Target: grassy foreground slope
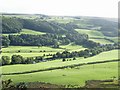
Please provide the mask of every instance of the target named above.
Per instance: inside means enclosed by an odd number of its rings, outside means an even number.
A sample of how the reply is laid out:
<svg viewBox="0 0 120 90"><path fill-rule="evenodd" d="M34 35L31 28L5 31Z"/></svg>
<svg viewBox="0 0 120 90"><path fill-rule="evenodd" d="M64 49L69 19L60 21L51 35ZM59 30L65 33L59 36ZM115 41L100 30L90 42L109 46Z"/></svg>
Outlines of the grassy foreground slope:
<svg viewBox="0 0 120 90"><path fill-rule="evenodd" d="M90 80L101 80L112 79L114 77L118 77L118 64L117 62L113 62L111 63L97 64L93 65L83 66L70 69L71 68L65 69L57 70L42 72L33 73L29 74L15 75L13 75L3 76L3 80L5 80L9 78L11 78L15 83L22 82L38 82L36 81L50 83L54 84L63 85L74 85L78 87L79 86L83 86L85 83L85 81Z"/></svg>
<svg viewBox="0 0 120 90"><path fill-rule="evenodd" d="M26 64L28 65L22 64L24 65L19 64L15 65L11 65L3 66L2 68L2 72L5 73L10 73L23 72L37 70L49 68L54 67L59 67L63 66L76 64L90 62L100 61L111 60L118 59L118 50L114 50L110 51L104 52L98 55L88 58L85 59L81 58L77 58L77 60L68 61L64 62L62 62L62 59L53 61L43 62L35 64Z"/></svg>

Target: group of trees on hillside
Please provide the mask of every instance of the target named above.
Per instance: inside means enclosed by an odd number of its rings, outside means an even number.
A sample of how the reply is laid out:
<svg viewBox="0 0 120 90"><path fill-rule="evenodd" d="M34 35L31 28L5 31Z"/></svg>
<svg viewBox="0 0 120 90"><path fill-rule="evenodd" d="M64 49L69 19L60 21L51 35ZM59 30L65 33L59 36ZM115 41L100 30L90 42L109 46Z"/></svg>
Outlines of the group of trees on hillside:
<svg viewBox="0 0 120 90"><path fill-rule="evenodd" d="M56 22L51 21L51 22L46 20L40 19L36 18L38 19L26 19L11 17L4 17L3 15L2 22L2 32L5 33L19 33L23 28L30 29L37 31L49 33L59 34L63 34L71 32L76 32L74 29L77 25L76 26L70 23L65 24L61 24Z"/></svg>
<svg viewBox="0 0 120 90"><path fill-rule="evenodd" d="M111 37L116 36L118 36L118 33L117 22L110 20L99 18L89 18L89 20L86 19L82 21L80 18L76 20L75 18L72 22L64 23L59 23L55 21L49 21L45 19L35 18L37 19L25 19L13 17L7 17L3 16L2 19L2 32L5 33L18 33L23 29L21 28L32 29L38 31L49 33L63 34L68 33L72 33L77 32L73 29L79 28L85 28L84 25L81 27L81 25L77 25L80 23L85 24L87 30L88 29L92 29L87 27L88 26L90 26L94 28L95 27L101 27L100 30L105 36L111 36L109 37L113 36ZM45 18L44 16L43 18Z"/></svg>
<svg viewBox="0 0 120 90"><path fill-rule="evenodd" d="M1 38L2 42L2 46L7 47L10 45L10 41L8 37L6 36L2 36L2 40Z"/></svg>
<svg viewBox="0 0 120 90"><path fill-rule="evenodd" d="M32 64L40 62L44 60L44 57L42 56L30 57L26 57L26 58L20 55L12 55L11 59L9 56L3 56L1 57L2 65L6 65L15 64Z"/></svg>
<svg viewBox="0 0 120 90"><path fill-rule="evenodd" d="M54 47L58 47L58 44L64 45L68 44L72 42L76 42L74 43L80 45L91 43L92 45L93 47L93 44L92 44L93 42L89 42L88 40L88 36L83 34L65 34L64 36L62 35L53 34L47 33L49 34L39 35L33 35L27 34L15 35L3 36L2 40L3 46L7 47L7 46L11 45L30 46L51 46L53 45Z"/></svg>
<svg viewBox="0 0 120 90"><path fill-rule="evenodd" d="M76 52L78 51L68 52L70 51L63 51L62 53L58 52L57 53L53 55L52 59L57 59L64 58L68 58L81 57L87 58L88 57L94 56L102 52L111 50L116 49L120 49L120 44L112 44L114 45L110 44L106 44L106 45L99 46L92 48L87 49L80 51Z"/></svg>
<svg viewBox="0 0 120 90"><path fill-rule="evenodd" d="M2 65L17 64L32 64L45 61L53 60L58 59L62 59L63 63L64 61L68 61L67 57L68 58L74 58L69 60L71 61L72 60L76 60L76 57L82 57L87 58L93 56L94 56L101 53L102 52L111 50L116 49L120 49L120 44L107 44L109 45L104 45L92 48L87 49L80 51L76 51L70 52L68 51L58 52L55 54L51 54L50 56L52 57L45 57L45 55L41 56L31 57L25 57L27 58L20 56L22 55L12 55L11 59L9 56L3 56L1 57L2 63Z"/></svg>
<svg viewBox="0 0 120 90"><path fill-rule="evenodd" d="M89 20L89 24L93 24L94 26L98 26L99 27L100 26L101 27L100 30L105 36L114 37L118 36L118 26L117 28L118 23L115 21L105 19L97 18L95 19L91 19Z"/></svg>
<svg viewBox="0 0 120 90"><path fill-rule="evenodd" d="M18 33L22 30L23 26L18 20L19 19L14 18L4 17L2 19L2 33Z"/></svg>

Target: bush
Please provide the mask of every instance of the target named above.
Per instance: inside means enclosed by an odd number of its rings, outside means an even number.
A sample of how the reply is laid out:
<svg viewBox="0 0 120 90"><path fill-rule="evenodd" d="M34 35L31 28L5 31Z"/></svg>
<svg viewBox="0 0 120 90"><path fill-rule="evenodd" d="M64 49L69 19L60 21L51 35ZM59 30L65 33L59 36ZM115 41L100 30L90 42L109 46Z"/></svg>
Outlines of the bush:
<svg viewBox="0 0 120 90"><path fill-rule="evenodd" d="M14 64L18 64L23 63L24 59L21 55L13 55L11 59L12 60L11 63Z"/></svg>
<svg viewBox="0 0 120 90"><path fill-rule="evenodd" d="M63 62L67 60L65 59L64 57L62 60Z"/></svg>
<svg viewBox="0 0 120 90"><path fill-rule="evenodd" d="M10 57L8 56L2 56L1 60L2 58L2 65L6 65L10 64Z"/></svg>

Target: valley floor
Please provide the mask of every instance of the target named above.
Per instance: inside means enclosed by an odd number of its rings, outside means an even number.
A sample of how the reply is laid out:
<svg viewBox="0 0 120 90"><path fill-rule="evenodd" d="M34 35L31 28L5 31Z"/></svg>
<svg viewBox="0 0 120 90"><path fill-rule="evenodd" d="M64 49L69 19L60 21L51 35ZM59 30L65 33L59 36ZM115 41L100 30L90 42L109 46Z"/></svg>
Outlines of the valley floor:
<svg viewBox="0 0 120 90"><path fill-rule="evenodd" d="M85 85L85 81L90 80L98 80L115 79L113 78L117 79L118 77L118 62L109 62L105 63L93 64L83 66L79 66L72 68L59 69L47 71L41 72L31 73L25 74L3 75L3 80L12 79L14 83L25 82L42 82L54 84L61 85L66 85L66 87L72 85L75 87L81 87ZM63 62L60 60L51 61L38 63L37 64L19 65L12 65L2 66L3 74L6 73L22 72L27 71L35 70L40 69L54 67L64 66L69 65L81 63L93 62L93 61L97 62L100 61L113 60L118 59L118 50L113 50L105 52L104 52L98 55L85 59L81 58L77 58L77 59L73 61L69 61Z"/></svg>

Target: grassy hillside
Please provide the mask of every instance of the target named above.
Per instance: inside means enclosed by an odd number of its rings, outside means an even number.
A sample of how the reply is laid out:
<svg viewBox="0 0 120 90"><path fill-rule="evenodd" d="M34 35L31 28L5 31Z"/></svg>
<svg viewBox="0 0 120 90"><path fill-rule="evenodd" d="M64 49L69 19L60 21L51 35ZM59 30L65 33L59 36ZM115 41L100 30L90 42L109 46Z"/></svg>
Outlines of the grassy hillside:
<svg viewBox="0 0 120 90"><path fill-rule="evenodd" d="M41 32L28 29L21 29L23 30L19 33L22 34L30 34L37 35L46 34L42 32Z"/></svg>
<svg viewBox="0 0 120 90"><path fill-rule="evenodd" d="M96 61L102 61L109 60L118 59L118 50L114 50L110 51L104 52L98 55L88 58L85 59L81 58L77 58L77 60L75 60L63 62L62 61L61 59L59 60L45 62L34 64L30 64L24 65L26 64L20 65L19 64L17 65L3 66L2 69L3 73L7 73L20 72L29 71L43 69L53 67L57 67L69 65L81 63L91 62Z"/></svg>
<svg viewBox="0 0 120 90"><path fill-rule="evenodd" d="M14 52L12 53L16 52L17 54L18 50L19 50L24 53L29 53L30 51L35 52L45 51L44 50L47 52L56 52L61 50L63 49L57 49L49 47L44 46L40 47L36 46L10 46L6 48L2 48L3 53L8 53L6 52L10 53L9 52L11 53Z"/></svg>
<svg viewBox="0 0 120 90"><path fill-rule="evenodd" d="M79 51L87 49L82 46L78 45L74 45L68 44L70 45L61 45L60 48L61 48L68 51Z"/></svg>
<svg viewBox="0 0 120 90"><path fill-rule="evenodd" d="M20 14L22 15L12 14L3 14L4 17L8 17L17 18L21 19L23 23L22 24L24 29L26 27L28 29L32 29L38 31L40 31L48 33L48 32L51 33L61 33L61 30L64 34L67 30L68 32L70 28L67 28L66 30L66 25L67 27L71 27L74 29L72 30L77 29L83 29L96 30L94 31L100 30L100 32L106 36L111 37L117 37L118 30L117 27L117 20L115 20L111 18L105 18L89 17L83 17L77 16L79 17L61 16L50 16L38 14L39 15L28 15ZM13 29L15 29L14 27ZM4 26L3 27L4 29ZM8 31L9 33L9 30Z"/></svg>
<svg viewBox="0 0 120 90"><path fill-rule="evenodd" d="M101 38L105 37L100 31L94 30L82 29L75 29L76 31L80 33L87 34L90 38L93 37L100 37L98 38L102 37Z"/></svg>
<svg viewBox="0 0 120 90"><path fill-rule="evenodd" d="M83 34L87 34L89 36L89 40L91 40L98 43L105 44L112 44L113 42L117 42L117 38L115 37L109 37L105 36L99 31L95 30L81 29L75 29L76 31Z"/></svg>
<svg viewBox="0 0 120 90"><path fill-rule="evenodd" d="M33 46L10 46L7 48L2 48L2 52L3 50L2 55L5 56L10 56L11 57L13 55L22 55L24 57L30 57L39 56L43 56L45 54L46 55L50 54L54 54L59 51L63 51L63 49L56 49L49 47L41 46L43 47Z"/></svg>
<svg viewBox="0 0 120 90"><path fill-rule="evenodd" d="M100 80L113 79L113 77L118 77L118 62L108 62L110 63L97 64L93 65L93 64L90 65L80 66L73 68L60 69L42 72L31 73L27 74L15 75L3 75L3 80L8 80L6 79L10 78L12 79L14 83L23 82L42 82L55 84L62 85L66 85L66 87L78 87L83 86L85 85L85 81L90 80ZM87 58L85 59L81 58L77 58L77 60L63 62L60 60L51 61L34 64L22 65L15 65L3 66L2 69L3 73L23 72L26 71L41 69L49 68L52 67L56 67L69 65L74 64L83 63L96 61L100 61L116 59L118 58L118 50L114 50L110 51L104 52L100 54L93 57Z"/></svg>
<svg viewBox="0 0 120 90"><path fill-rule="evenodd" d="M65 85L65 87L70 87L74 88L77 87L81 87L85 85L85 81L92 80L103 80L118 79L118 61L114 61L119 59L118 58L118 53L120 50L116 49L113 50L113 47L117 49L117 46L100 46L103 48L99 48L98 44L94 45L94 43L95 42L99 43L102 44L113 44L114 42L118 42L117 29L117 23L115 20L107 18L88 17L84 17L58 16L50 16L38 14L39 15L32 15L18 14L20 15L14 14L5 14L3 19L4 23L3 24L3 29L4 31L2 35L6 35L6 36L10 35L8 42L7 41L8 36L3 40L2 38L2 42L4 42L1 55L4 56L9 56L9 57L3 57L2 56L2 60L4 60L3 65L0 69L2 69L2 78L3 80L12 79L13 83L28 82L35 82L38 84L37 82L42 82L60 85ZM20 61L20 64L8 65L7 63L11 62L11 61L7 59L13 55L19 55L23 56L24 57L21 62L18 57L16 56L15 59ZM26 64L22 64L24 60L25 63L29 61L29 59L34 60L36 56L43 56L43 59L42 59L38 57L35 59L38 61L30 61L32 62ZM81 50L85 50L85 51L76 53L75 51L81 51ZM86 50L90 45L93 48ZM12 64L17 62L12 59ZM53 57L52 60L47 58L48 57ZM68 50L70 52L63 52L63 51ZM88 41L87 35L90 37ZM33 59L31 58L25 58L28 57L33 57ZM83 42L87 43L87 45L83 45L85 44ZM62 55L58 53L57 52L63 53L62 54ZM71 58L64 58L66 57L73 57ZM22 34L28 34L26 35L20 35ZM89 42L89 41L90 40L94 42ZM82 57L77 57L78 55ZM9 46L9 45L13 45L14 46ZM112 51L107 51L107 50L111 50ZM102 52L99 54L97 53ZM57 55L52 55L55 54Z"/></svg>
<svg viewBox="0 0 120 90"><path fill-rule="evenodd" d="M15 35L26 34L39 35L45 34L45 33L37 31L36 31L29 29L21 29L23 30L19 33L14 33L6 34L2 34L7 36L8 35Z"/></svg>
<svg viewBox="0 0 120 90"><path fill-rule="evenodd" d="M88 39L98 43L105 44L112 44L113 42L108 41L110 40L100 39Z"/></svg>
<svg viewBox="0 0 120 90"><path fill-rule="evenodd" d="M70 45L61 45L60 48L55 48L43 46L42 47L34 46L10 46L6 48L2 48L2 55L5 56L20 55L24 56L23 57L42 56L45 54L46 55L51 54L55 54L57 52L61 52L65 50L70 51L78 51L86 49L82 46L77 45L73 45L69 44Z"/></svg>
<svg viewBox="0 0 120 90"><path fill-rule="evenodd" d="M118 63L116 62L112 62L114 63L109 63L101 64L91 65L78 67L71 69L54 70L52 71L40 72L28 74L19 75L15 75L3 76L3 78L4 80L10 78L16 83L19 82L38 82L36 81L50 83L54 84L67 85L75 85L76 87L81 86L83 86L85 83L85 81L90 80L99 80L112 79L112 77L118 77L118 66L117 68Z"/></svg>

